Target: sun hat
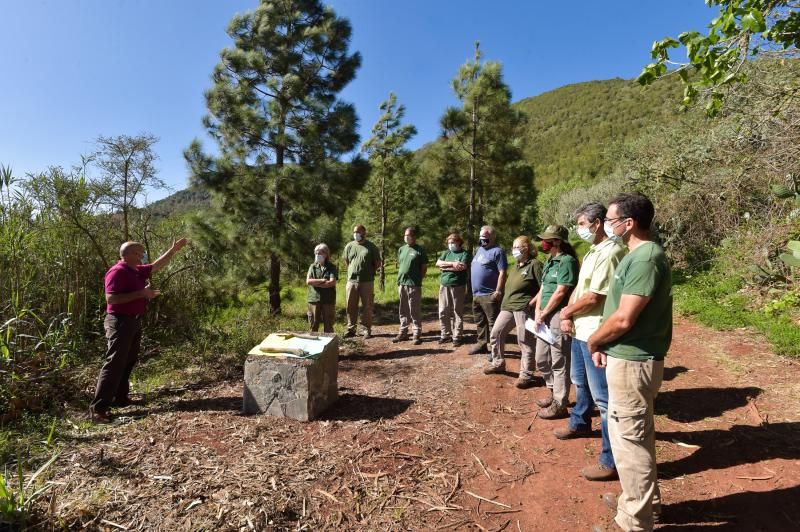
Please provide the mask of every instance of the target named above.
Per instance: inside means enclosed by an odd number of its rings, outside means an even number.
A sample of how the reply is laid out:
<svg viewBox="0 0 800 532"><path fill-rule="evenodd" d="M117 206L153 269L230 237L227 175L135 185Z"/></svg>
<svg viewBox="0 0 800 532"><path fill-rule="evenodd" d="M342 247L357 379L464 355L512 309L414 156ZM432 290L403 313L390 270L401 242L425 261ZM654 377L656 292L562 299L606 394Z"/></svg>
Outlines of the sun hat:
<svg viewBox="0 0 800 532"><path fill-rule="evenodd" d="M564 241L568 241L568 231L565 227L558 225L550 225L546 227L545 231L536 236L541 240L545 240L558 239Z"/></svg>

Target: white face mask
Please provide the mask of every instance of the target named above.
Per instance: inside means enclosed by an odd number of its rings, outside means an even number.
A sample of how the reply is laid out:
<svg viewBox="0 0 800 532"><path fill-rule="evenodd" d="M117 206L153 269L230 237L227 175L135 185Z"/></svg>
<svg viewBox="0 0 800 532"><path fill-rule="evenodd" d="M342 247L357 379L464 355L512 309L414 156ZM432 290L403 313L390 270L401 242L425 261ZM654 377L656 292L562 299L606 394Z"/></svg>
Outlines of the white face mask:
<svg viewBox="0 0 800 532"><path fill-rule="evenodd" d="M316 263L321 264L325 262L325 255L320 254L316 254L315 257L315 259Z"/></svg>
<svg viewBox="0 0 800 532"><path fill-rule="evenodd" d="M512 249L512 254L515 259L518 260L523 256L523 254L519 249L515 248Z"/></svg>
<svg viewBox="0 0 800 532"><path fill-rule="evenodd" d="M596 233L591 231L588 226L582 226L577 228L576 232L581 239L588 242L594 242L595 237Z"/></svg>
<svg viewBox="0 0 800 532"><path fill-rule="evenodd" d="M361 233L353 233L353 240L357 242L362 240L362 236Z"/></svg>
<svg viewBox="0 0 800 532"><path fill-rule="evenodd" d="M452 252L457 252L460 250L460 246L458 244L454 243L449 243L448 245L448 249Z"/></svg>
<svg viewBox="0 0 800 532"><path fill-rule="evenodd" d="M611 223L606 221L604 224L604 230L609 239L617 243L623 243L623 236L628 233L626 232L621 235L617 235L613 232L613 228L611 225Z"/></svg>

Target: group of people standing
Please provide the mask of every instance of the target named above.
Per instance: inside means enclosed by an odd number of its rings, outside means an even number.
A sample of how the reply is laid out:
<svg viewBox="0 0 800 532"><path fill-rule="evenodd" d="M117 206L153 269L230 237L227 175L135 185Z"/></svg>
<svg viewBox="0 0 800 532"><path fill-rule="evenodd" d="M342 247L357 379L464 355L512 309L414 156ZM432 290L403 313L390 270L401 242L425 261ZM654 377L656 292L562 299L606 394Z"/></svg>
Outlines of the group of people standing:
<svg viewBox="0 0 800 532"><path fill-rule="evenodd" d="M469 283L472 291L472 310L477 329L471 355L487 354L486 375L505 374L505 347L508 334L515 329L521 360L516 386L521 389L533 387L535 370L542 376L548 395L537 399L539 419L569 418L565 426L554 430L555 437L562 440L588 436L592 433L591 416L596 405L600 413L602 449L597 463L580 471L590 481L620 480L623 494L603 496L605 503L616 510L615 524L624 530L651 530L660 513L661 502L656 473L654 402L662 381L664 361L672 336L672 291L670 266L662 248L651 237L654 204L643 194L627 192L611 199L607 208L599 203L589 203L576 210L574 224L579 237L591 245L581 263L569 241L567 228L553 224L537 235L541 249L548 257L543 265L536 257L536 247L526 235L515 237L512 246L513 265L509 265L505 250L497 245L497 236L492 226L481 227L474 258L464 247L464 241L457 232L446 236L446 247L435 263L440 272L439 302L440 344L452 342L455 347L464 344L464 309ZM365 227L357 225L342 255L347 265L347 337L355 337L359 305L365 339L372 335L373 277L382 264L377 247L366 239ZM404 234L405 244L397 251L400 330L392 342L422 343L422 282L428 267L427 253L417 242L416 228L408 227ZM336 270L323 243L316 249L316 262L309 270L309 320L313 331L322 323L328 333L333 331ZM329 310L320 310L320 283L327 283ZM571 383L576 385L576 401L570 413L568 409Z"/></svg>
<svg viewBox="0 0 800 532"><path fill-rule="evenodd" d="M576 233L591 246L580 264L565 227L551 224L537 237L547 258L543 265L538 259L534 243L526 236L515 237L512 246L513 265L509 265L505 251L497 245L497 236L492 226L482 226L474 258L465 248L460 234L450 234L435 266L440 270L439 305L440 343L464 344L464 309L469 283L477 332L471 355L487 354L486 375L505 374L505 346L508 335L514 328L522 356L516 386L522 389L533 387L535 370L542 376L548 395L537 398L540 419L570 418L565 426L554 431L555 437L566 440L591 434L591 415L595 404L600 411L602 448L598 463L581 470L586 480L620 480L621 496L606 495L603 500L616 510L615 523L624 530L651 530L662 506L656 472L654 402L662 381L665 359L672 337L672 290L670 266L663 250L650 236L655 207L646 196L635 192L612 197L607 208L599 203L585 204L575 214ZM129 404L129 377L138 357L142 320L148 301L160 294L148 284L150 275L164 267L188 243L182 238L151 264L144 264L145 246L129 241L120 247L120 260L105 276L107 311L105 326L108 348L89 412L93 422L110 423L109 408ZM379 249L367 239L364 226L357 225L342 255L347 267L346 299L347 321L346 338L356 336L359 310L365 339L372 335L375 272L382 267ZM397 251L400 330L393 342L422 343L422 283L428 267L427 253L417 242L416 228L408 227L404 234L405 244ZM326 244L314 247L315 258L307 273L309 322L312 330L334 331L337 270ZM567 400L572 382L576 388L576 402L570 413Z"/></svg>

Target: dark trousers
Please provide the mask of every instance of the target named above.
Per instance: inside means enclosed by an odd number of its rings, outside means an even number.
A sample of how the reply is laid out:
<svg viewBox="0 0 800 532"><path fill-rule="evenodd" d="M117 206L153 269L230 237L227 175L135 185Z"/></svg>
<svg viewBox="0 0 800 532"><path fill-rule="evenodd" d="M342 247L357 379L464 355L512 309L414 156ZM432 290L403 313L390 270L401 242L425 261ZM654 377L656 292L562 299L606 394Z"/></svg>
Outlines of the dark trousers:
<svg viewBox="0 0 800 532"><path fill-rule="evenodd" d="M500 310L500 301L493 301L491 295L473 296L472 305L473 314L477 329L477 334L476 343L479 345L490 346L490 334Z"/></svg>
<svg viewBox="0 0 800 532"><path fill-rule="evenodd" d="M90 406L93 411L106 412L114 402L122 402L128 400L130 375L138 359L142 330L142 317L122 314L107 314L104 323L105 333L108 344L105 362L100 372L94 398Z"/></svg>

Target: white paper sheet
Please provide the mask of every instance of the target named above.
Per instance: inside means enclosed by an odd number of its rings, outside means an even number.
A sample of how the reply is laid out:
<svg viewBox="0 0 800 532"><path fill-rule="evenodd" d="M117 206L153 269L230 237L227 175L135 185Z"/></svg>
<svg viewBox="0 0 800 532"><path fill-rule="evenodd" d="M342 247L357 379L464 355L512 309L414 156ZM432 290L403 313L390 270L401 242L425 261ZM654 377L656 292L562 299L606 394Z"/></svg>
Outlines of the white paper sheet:
<svg viewBox="0 0 800 532"><path fill-rule="evenodd" d="M525 328L549 344L554 344L555 338L549 326L545 324L537 324L532 318L527 318L525 324Z"/></svg>

